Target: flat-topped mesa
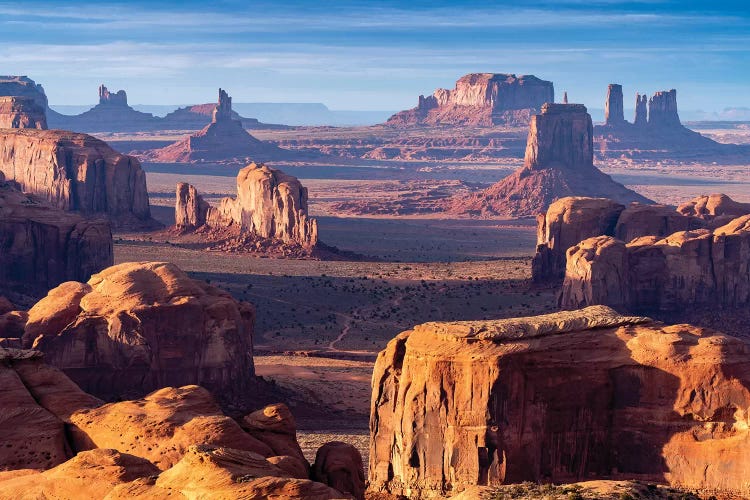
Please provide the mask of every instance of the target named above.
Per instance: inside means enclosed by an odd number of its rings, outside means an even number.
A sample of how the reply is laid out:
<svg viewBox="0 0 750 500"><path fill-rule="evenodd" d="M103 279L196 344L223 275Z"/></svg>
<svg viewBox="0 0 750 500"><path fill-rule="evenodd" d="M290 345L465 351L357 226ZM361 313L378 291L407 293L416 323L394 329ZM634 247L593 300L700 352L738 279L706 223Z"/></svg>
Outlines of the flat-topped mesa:
<svg viewBox="0 0 750 500"><path fill-rule="evenodd" d="M215 123L219 121L233 120L234 118L232 114L232 100L227 93L227 92L220 88L219 93L218 102L215 107L212 114L212 123Z"/></svg>
<svg viewBox="0 0 750 500"><path fill-rule="evenodd" d="M462 77L457 81L454 90L438 89L430 96L419 96L417 107L395 114L387 121L388 125L400 127L423 125L463 125L482 126L509 125L513 126L526 125L531 115L538 112L544 102L554 102L554 88L552 82L542 80L532 75L499 74L491 73L472 73Z"/></svg>
<svg viewBox="0 0 750 500"><path fill-rule="evenodd" d="M648 124L647 107L648 103L648 99L646 95L642 95L638 93L636 95L635 112L634 121L634 125L638 127L644 127Z"/></svg>
<svg viewBox="0 0 750 500"><path fill-rule="evenodd" d="M593 127L591 118L583 104L563 104L547 103L542 106L541 114L535 115L531 118L530 127L524 161L524 167L531 169L539 169L551 167L573 169L593 169Z"/></svg>
<svg viewBox="0 0 750 500"><path fill-rule="evenodd" d="M218 207L212 207L202 199L193 186L183 183L177 184L176 225L182 229L194 229L203 225L214 228L235 227L242 233L289 244L296 244L307 249L314 247L318 241L317 220L308 216L307 188L302 185L297 178L262 164L252 163L239 171L237 178L237 198L223 198Z"/></svg>
<svg viewBox="0 0 750 500"><path fill-rule="evenodd" d="M84 215L106 215L117 227L151 227L159 225L151 217L145 174L137 158L118 153L104 142L89 135L59 130L0 129L0 170L8 180L17 182L22 190L49 202L54 206L63 210L79 212Z"/></svg>
<svg viewBox="0 0 750 500"><path fill-rule="evenodd" d="M648 122L650 127L661 127L665 128L674 127L681 127L681 123L679 118L677 106L676 89L666 91L661 91L657 92L650 98L648 103L649 107L649 117Z"/></svg>
<svg viewBox="0 0 750 500"><path fill-rule="evenodd" d="M609 84L608 89L607 98L605 104L605 125L614 126L625 124L623 101L623 95L622 86L618 84Z"/></svg>
<svg viewBox="0 0 750 500"><path fill-rule="evenodd" d="M26 76L0 76L0 96L28 97L33 99L38 106L46 110L48 103L46 95L41 84L37 84L31 79Z"/></svg>
<svg viewBox="0 0 750 500"><path fill-rule="evenodd" d="M663 482L687 488L748 495L745 450L750 439L744 416L750 407L750 362L744 341L691 325L668 326L645 317L620 315L608 307L590 307L582 310L527 318L423 324L396 336L378 356L373 372L369 480L370 490L420 499L454 495L474 485L494 486L523 482L561 483L601 479L622 479ZM711 394L710 399L694 395Z"/></svg>
<svg viewBox="0 0 750 500"><path fill-rule="evenodd" d="M115 93L110 92L104 84L101 84L99 88L99 104L104 105L110 105L115 106L128 107L127 99L127 95L125 90L120 90Z"/></svg>

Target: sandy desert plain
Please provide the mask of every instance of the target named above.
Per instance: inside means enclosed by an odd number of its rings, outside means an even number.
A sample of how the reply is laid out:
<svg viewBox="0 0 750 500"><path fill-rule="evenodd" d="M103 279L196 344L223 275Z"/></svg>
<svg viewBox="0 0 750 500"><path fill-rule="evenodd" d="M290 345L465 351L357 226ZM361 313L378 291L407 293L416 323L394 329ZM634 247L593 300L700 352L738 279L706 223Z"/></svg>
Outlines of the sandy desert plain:
<svg viewBox="0 0 750 500"><path fill-rule="evenodd" d="M470 160L354 160L334 155L305 162L268 162L299 178L309 190L310 214L318 218L321 242L364 256L359 260L307 260L262 258L248 253L226 253L176 244L163 232L115 235L115 262L145 260L174 262L193 277L208 281L257 306L255 361L256 373L291 391L294 401L290 401L300 426L300 443L309 456L319 444L334 435L359 447L367 464L370 381L375 356L396 334L422 322L523 316L555 311L557 289L532 285L530 263L535 249L536 231L534 218L462 218L443 213L435 202L448 195L478 189L500 180L522 164L522 151L508 152L508 157ZM599 156L594 163L619 182L660 203L675 205L702 194L723 192L738 201L750 202L750 162L737 157L725 161L606 158ZM237 165L207 164L156 164L144 162L153 215L167 226L174 223L175 183L193 183L210 203L234 194ZM396 133L376 127L341 129L321 127L252 131L258 138L283 144L304 139L351 143L353 137L365 144L369 136ZM154 148L175 140L181 133L140 133L136 134L97 134L115 148L124 152ZM699 130L719 142L750 143L750 129L738 127ZM525 139L524 130L515 131L522 143ZM370 215L356 215L365 206ZM325 413L307 410L325 407Z"/></svg>

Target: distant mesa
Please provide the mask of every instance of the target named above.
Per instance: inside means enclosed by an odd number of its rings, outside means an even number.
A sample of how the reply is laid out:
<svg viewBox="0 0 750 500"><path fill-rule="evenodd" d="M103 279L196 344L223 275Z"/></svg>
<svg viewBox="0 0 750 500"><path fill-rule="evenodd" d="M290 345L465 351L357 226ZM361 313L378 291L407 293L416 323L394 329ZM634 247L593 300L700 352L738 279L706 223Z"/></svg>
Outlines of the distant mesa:
<svg viewBox="0 0 750 500"><path fill-rule="evenodd" d="M218 207L212 207L201 197L193 186L182 182L177 185L175 218L177 228L186 231L204 230L233 231L237 242L247 246L253 245L261 249L274 241L298 247L309 252L318 244L317 220L308 216L307 189L294 177L262 164L253 163L239 171L237 178L237 196L233 198L223 198Z"/></svg>
<svg viewBox="0 0 750 500"><path fill-rule="evenodd" d="M542 108L542 113L532 117L527 142L524 166L506 178L481 192L455 198L449 204L448 210L454 213L477 215L531 216L544 211L557 199L569 196L607 197L621 203L639 202L652 203L648 199L618 183L595 167L593 163L593 130L591 118L585 106L578 104L560 104L546 103Z"/></svg>
<svg viewBox="0 0 750 500"><path fill-rule="evenodd" d="M47 129L47 121L45 112L47 105L47 99L42 86L25 76L0 76L0 128L24 128Z"/></svg>
<svg viewBox="0 0 750 500"><path fill-rule="evenodd" d="M127 95L125 90L120 90L115 93L111 93L103 83L99 88L99 105L107 105L124 107L128 107L127 99Z"/></svg>
<svg viewBox="0 0 750 500"><path fill-rule="evenodd" d="M433 126L441 125L490 127L499 125L506 126L527 126L532 115L539 112L544 103L554 102L554 87L552 82L543 80L531 75L500 74L488 73L473 73L461 77L453 90L439 88L430 96L420 96L417 107L393 115L385 124L396 127Z"/></svg>
<svg viewBox="0 0 750 500"><path fill-rule="evenodd" d="M211 123L198 132L163 148L148 152L143 157L149 161L163 163L186 162L184 163L203 162L234 161L281 159L289 156L289 152L269 143L257 139L244 130L241 122L234 118L231 105L231 98L224 90L219 89L218 101L213 110Z"/></svg>

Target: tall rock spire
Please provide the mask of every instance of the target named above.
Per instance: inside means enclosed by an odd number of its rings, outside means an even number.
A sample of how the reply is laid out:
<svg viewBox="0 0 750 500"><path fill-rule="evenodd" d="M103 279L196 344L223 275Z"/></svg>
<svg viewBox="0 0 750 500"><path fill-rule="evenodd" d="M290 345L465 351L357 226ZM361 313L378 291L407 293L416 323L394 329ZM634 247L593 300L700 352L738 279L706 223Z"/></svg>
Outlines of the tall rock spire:
<svg viewBox="0 0 750 500"><path fill-rule="evenodd" d="M646 126L648 122L647 115L647 96L638 94L637 92L636 96L635 111L634 124L639 127Z"/></svg>
<svg viewBox="0 0 750 500"><path fill-rule="evenodd" d="M624 115L622 86L618 84L609 84L608 89L607 98L605 104L605 125L620 125L625 122Z"/></svg>

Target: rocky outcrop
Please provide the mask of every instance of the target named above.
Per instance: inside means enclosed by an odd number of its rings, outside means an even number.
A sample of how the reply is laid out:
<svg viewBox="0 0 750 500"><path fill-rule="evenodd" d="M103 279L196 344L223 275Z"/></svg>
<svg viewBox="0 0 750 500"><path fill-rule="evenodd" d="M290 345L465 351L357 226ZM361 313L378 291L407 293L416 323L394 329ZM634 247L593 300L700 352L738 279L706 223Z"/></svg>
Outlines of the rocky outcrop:
<svg viewBox="0 0 750 500"><path fill-rule="evenodd" d="M29 98L33 100L37 107L41 108L46 111L48 104L45 92L41 84L37 84L31 79L26 76L0 76L0 96L7 96Z"/></svg>
<svg viewBox="0 0 750 500"><path fill-rule="evenodd" d="M475 73L466 75L457 80L454 90L438 89L430 97L419 96L418 106L410 110L403 111L392 116L386 123L394 127L449 125L466 125L487 127L498 125L525 126L533 114L538 112L544 103L554 102L554 88L552 82L542 80L532 75Z"/></svg>
<svg viewBox="0 0 750 500"><path fill-rule="evenodd" d="M224 90L219 89L219 99L213 110L211 123L198 132L161 149L154 150L144 155L149 161L170 163L179 162L195 162L238 161L280 159L288 157L288 152L272 144L257 139L244 130L241 122L234 117L231 107L231 99Z"/></svg>
<svg viewBox="0 0 750 500"><path fill-rule="evenodd" d="M213 112L216 106L216 103L206 103L179 108L160 119L157 128L164 130L200 130L210 123L212 119ZM257 119L253 118L241 117L236 111L231 111L231 119L240 121L244 129L285 129L290 127L284 125L262 123Z"/></svg>
<svg viewBox="0 0 750 500"><path fill-rule="evenodd" d="M307 191L296 178L262 164L252 163L239 171L237 178L237 198L223 198L218 207L210 207L201 199L194 187L183 183L177 185L176 219L178 228L189 229L198 226L204 220L206 226L214 228L234 227L242 233L266 239L278 240L286 244L295 244L305 248L313 248L318 242L317 221L308 216Z"/></svg>
<svg viewBox="0 0 750 500"><path fill-rule="evenodd" d="M0 290L11 290L25 295L36 296L65 281L72 280L86 280L93 274L113 264L113 248L110 224L104 219L85 219L78 215L62 211L51 206L47 203L35 200L16 189L13 183L5 182L0 171ZM7 333L0 337L8 337Z"/></svg>
<svg viewBox="0 0 750 500"><path fill-rule="evenodd" d="M312 467L312 478L317 481L326 484L343 493L349 494L356 500L365 500L365 480L361 455L357 449L348 443L334 441L325 444L317 450L315 462Z"/></svg>
<svg viewBox="0 0 750 500"><path fill-rule="evenodd" d="M620 214L625 210L625 206L605 198L566 197L552 203L546 213L537 215L537 250L532 262L532 276L535 283L561 282L565 274L566 256L567 249L584 239L603 234L613 234Z"/></svg>
<svg viewBox="0 0 750 500"><path fill-rule="evenodd" d="M553 201L569 196L603 197L610 198L620 203L640 202L649 203L648 199L614 181L595 167L593 161L592 122L585 106L578 104L547 104L543 106L541 114L532 116L523 167L501 181L479 193L454 199L449 208L450 212L484 215L529 216L545 211Z"/></svg>
<svg viewBox="0 0 750 500"><path fill-rule="evenodd" d="M648 122L647 110L647 106L648 100L646 95L641 95L637 93L636 96L634 123L635 126L640 128L646 126Z"/></svg>
<svg viewBox="0 0 750 500"><path fill-rule="evenodd" d="M126 107L128 106L127 99L127 95L125 90L120 90L115 93L110 92L104 84L101 84L99 88L99 104L104 105L109 105L113 106Z"/></svg>
<svg viewBox="0 0 750 500"><path fill-rule="evenodd" d="M607 99L605 103L605 124L611 126L617 126L623 124L625 121L624 117L623 98L622 86L618 84L609 84L608 88Z"/></svg>
<svg viewBox="0 0 750 500"><path fill-rule="evenodd" d="M75 211L85 215L107 215L115 226L148 227L158 224L151 218L145 173L137 159L116 152L104 142L88 135L58 130L40 130L18 129L0 131L0 172L4 174L7 180L15 181L23 191L50 202L55 207L68 211Z"/></svg>
<svg viewBox="0 0 750 500"><path fill-rule="evenodd" d="M26 97L20 97L0 96L0 128L20 128L47 129L47 122L44 108L38 106L32 98Z"/></svg>
<svg viewBox="0 0 750 500"><path fill-rule="evenodd" d="M568 250L566 270L561 301L562 308L574 308L595 304L606 304L624 311L655 313L676 312L701 308L734 308L747 307L750 303L750 215L744 215L719 228L677 232L664 238L654 236L637 238L628 243L608 236L584 240Z"/></svg>
<svg viewBox="0 0 750 500"><path fill-rule="evenodd" d="M678 212L686 216L698 217L702 219L713 220L719 217L730 217L734 218L746 214L750 214L750 203L741 203L733 200L725 194L717 193L701 196L680 205L677 209Z"/></svg>
<svg viewBox="0 0 750 500"><path fill-rule="evenodd" d="M676 89L666 91L658 91L650 98L648 103L649 111L649 116L648 120L649 124L652 128L657 128L661 127L666 128L681 126L677 108Z"/></svg>
<svg viewBox="0 0 750 500"><path fill-rule="evenodd" d="M750 349L745 342L713 331L687 325L667 326L643 317L624 317L600 305L579 311L505 320L422 324L395 337L379 355L373 373L369 480L371 489L418 498L457 493L473 485L495 485L525 481L562 483L600 478L633 479L736 494L749 495L744 451L750 438L744 418L750 408Z"/></svg>
<svg viewBox="0 0 750 500"><path fill-rule="evenodd" d="M142 395L157 388L173 385L201 384L224 400L230 401L246 392L253 378L252 343L254 308L250 304L236 301L228 294L202 281L192 280L174 264L155 262L118 264L92 276L88 283L64 283L31 308L22 343L44 352L49 363L61 369L85 390L107 400Z"/></svg>

